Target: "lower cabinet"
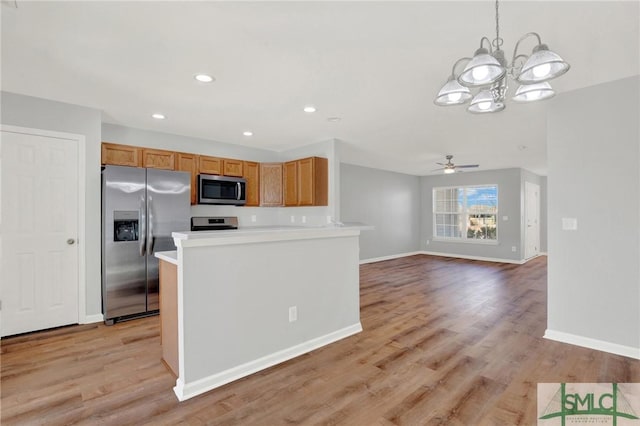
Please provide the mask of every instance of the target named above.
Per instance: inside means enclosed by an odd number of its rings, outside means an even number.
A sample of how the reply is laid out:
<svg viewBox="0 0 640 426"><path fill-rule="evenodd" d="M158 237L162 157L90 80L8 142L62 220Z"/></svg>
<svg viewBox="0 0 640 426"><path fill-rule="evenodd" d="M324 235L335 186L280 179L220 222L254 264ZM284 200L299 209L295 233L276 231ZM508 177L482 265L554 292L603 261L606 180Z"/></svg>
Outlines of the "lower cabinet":
<svg viewBox="0 0 640 426"><path fill-rule="evenodd" d="M179 374L178 349L178 330L177 275L177 265L161 259L159 262L159 279L160 285L159 304L161 331L162 359L177 378Z"/></svg>

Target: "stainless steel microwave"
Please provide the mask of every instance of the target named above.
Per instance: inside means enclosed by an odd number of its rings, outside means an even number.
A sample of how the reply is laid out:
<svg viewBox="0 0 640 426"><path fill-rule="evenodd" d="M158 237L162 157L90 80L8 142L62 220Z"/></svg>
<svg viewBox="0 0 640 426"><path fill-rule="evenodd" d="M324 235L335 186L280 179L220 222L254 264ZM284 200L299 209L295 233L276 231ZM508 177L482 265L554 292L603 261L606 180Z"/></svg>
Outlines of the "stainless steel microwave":
<svg viewBox="0 0 640 426"><path fill-rule="evenodd" d="M198 177L198 204L238 205L246 205L246 180L242 178L213 175L200 174Z"/></svg>

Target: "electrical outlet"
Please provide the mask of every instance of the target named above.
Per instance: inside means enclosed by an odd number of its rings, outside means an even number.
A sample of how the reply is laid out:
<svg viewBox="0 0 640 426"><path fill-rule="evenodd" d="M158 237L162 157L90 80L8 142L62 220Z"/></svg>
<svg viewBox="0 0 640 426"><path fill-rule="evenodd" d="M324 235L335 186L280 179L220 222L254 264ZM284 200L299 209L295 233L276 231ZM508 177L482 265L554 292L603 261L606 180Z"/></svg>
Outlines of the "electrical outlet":
<svg viewBox="0 0 640 426"><path fill-rule="evenodd" d="M293 322L297 321L297 306L291 306L293 307L289 307L289 322Z"/></svg>
<svg viewBox="0 0 640 426"><path fill-rule="evenodd" d="M301 222L304 223L306 223L306 216L303 215L301 218Z"/></svg>
<svg viewBox="0 0 640 426"><path fill-rule="evenodd" d="M327 224L331 224L332 222L332 218L329 214L326 218L327 220Z"/></svg>
<svg viewBox="0 0 640 426"><path fill-rule="evenodd" d="M295 223L295 216L293 215L291 215L290 218L291 223Z"/></svg>
<svg viewBox="0 0 640 426"><path fill-rule="evenodd" d="M255 223L257 220L257 216L255 215L251 215L251 222Z"/></svg>
<svg viewBox="0 0 640 426"><path fill-rule="evenodd" d="M512 246L512 252L516 252L517 250L516 246Z"/></svg>
<svg viewBox="0 0 640 426"><path fill-rule="evenodd" d="M425 242L425 245L429 246L428 245L430 244L430 240L428 238Z"/></svg>

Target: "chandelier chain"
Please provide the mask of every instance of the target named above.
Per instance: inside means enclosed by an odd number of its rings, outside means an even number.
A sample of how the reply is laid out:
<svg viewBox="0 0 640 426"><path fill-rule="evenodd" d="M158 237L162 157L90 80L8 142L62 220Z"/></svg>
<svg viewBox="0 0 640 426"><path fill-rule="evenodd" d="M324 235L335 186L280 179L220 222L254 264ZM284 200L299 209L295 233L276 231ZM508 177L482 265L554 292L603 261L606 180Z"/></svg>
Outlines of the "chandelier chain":
<svg viewBox="0 0 640 426"><path fill-rule="evenodd" d="M497 0L496 0L495 5L495 10L496 32L496 37L493 41L492 43L495 48L499 50L503 43L503 41L500 37L499 30L499 4L498 6L499 1Z"/></svg>

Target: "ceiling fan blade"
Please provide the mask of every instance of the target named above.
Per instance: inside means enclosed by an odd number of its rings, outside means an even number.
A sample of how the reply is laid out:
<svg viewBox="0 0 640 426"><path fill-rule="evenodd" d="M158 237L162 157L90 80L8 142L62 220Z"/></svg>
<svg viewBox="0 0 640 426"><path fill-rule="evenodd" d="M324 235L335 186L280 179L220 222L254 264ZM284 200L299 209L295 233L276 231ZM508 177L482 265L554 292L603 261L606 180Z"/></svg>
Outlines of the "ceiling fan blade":
<svg viewBox="0 0 640 426"><path fill-rule="evenodd" d="M432 172L436 171L440 171L445 169L445 167L441 168L431 170Z"/></svg>
<svg viewBox="0 0 640 426"><path fill-rule="evenodd" d="M473 165L457 165L454 167L459 168L472 168L479 167L479 165L477 164Z"/></svg>
<svg viewBox="0 0 640 426"><path fill-rule="evenodd" d="M437 162L434 164L443 165L441 166L446 166L446 164L444 163Z"/></svg>

